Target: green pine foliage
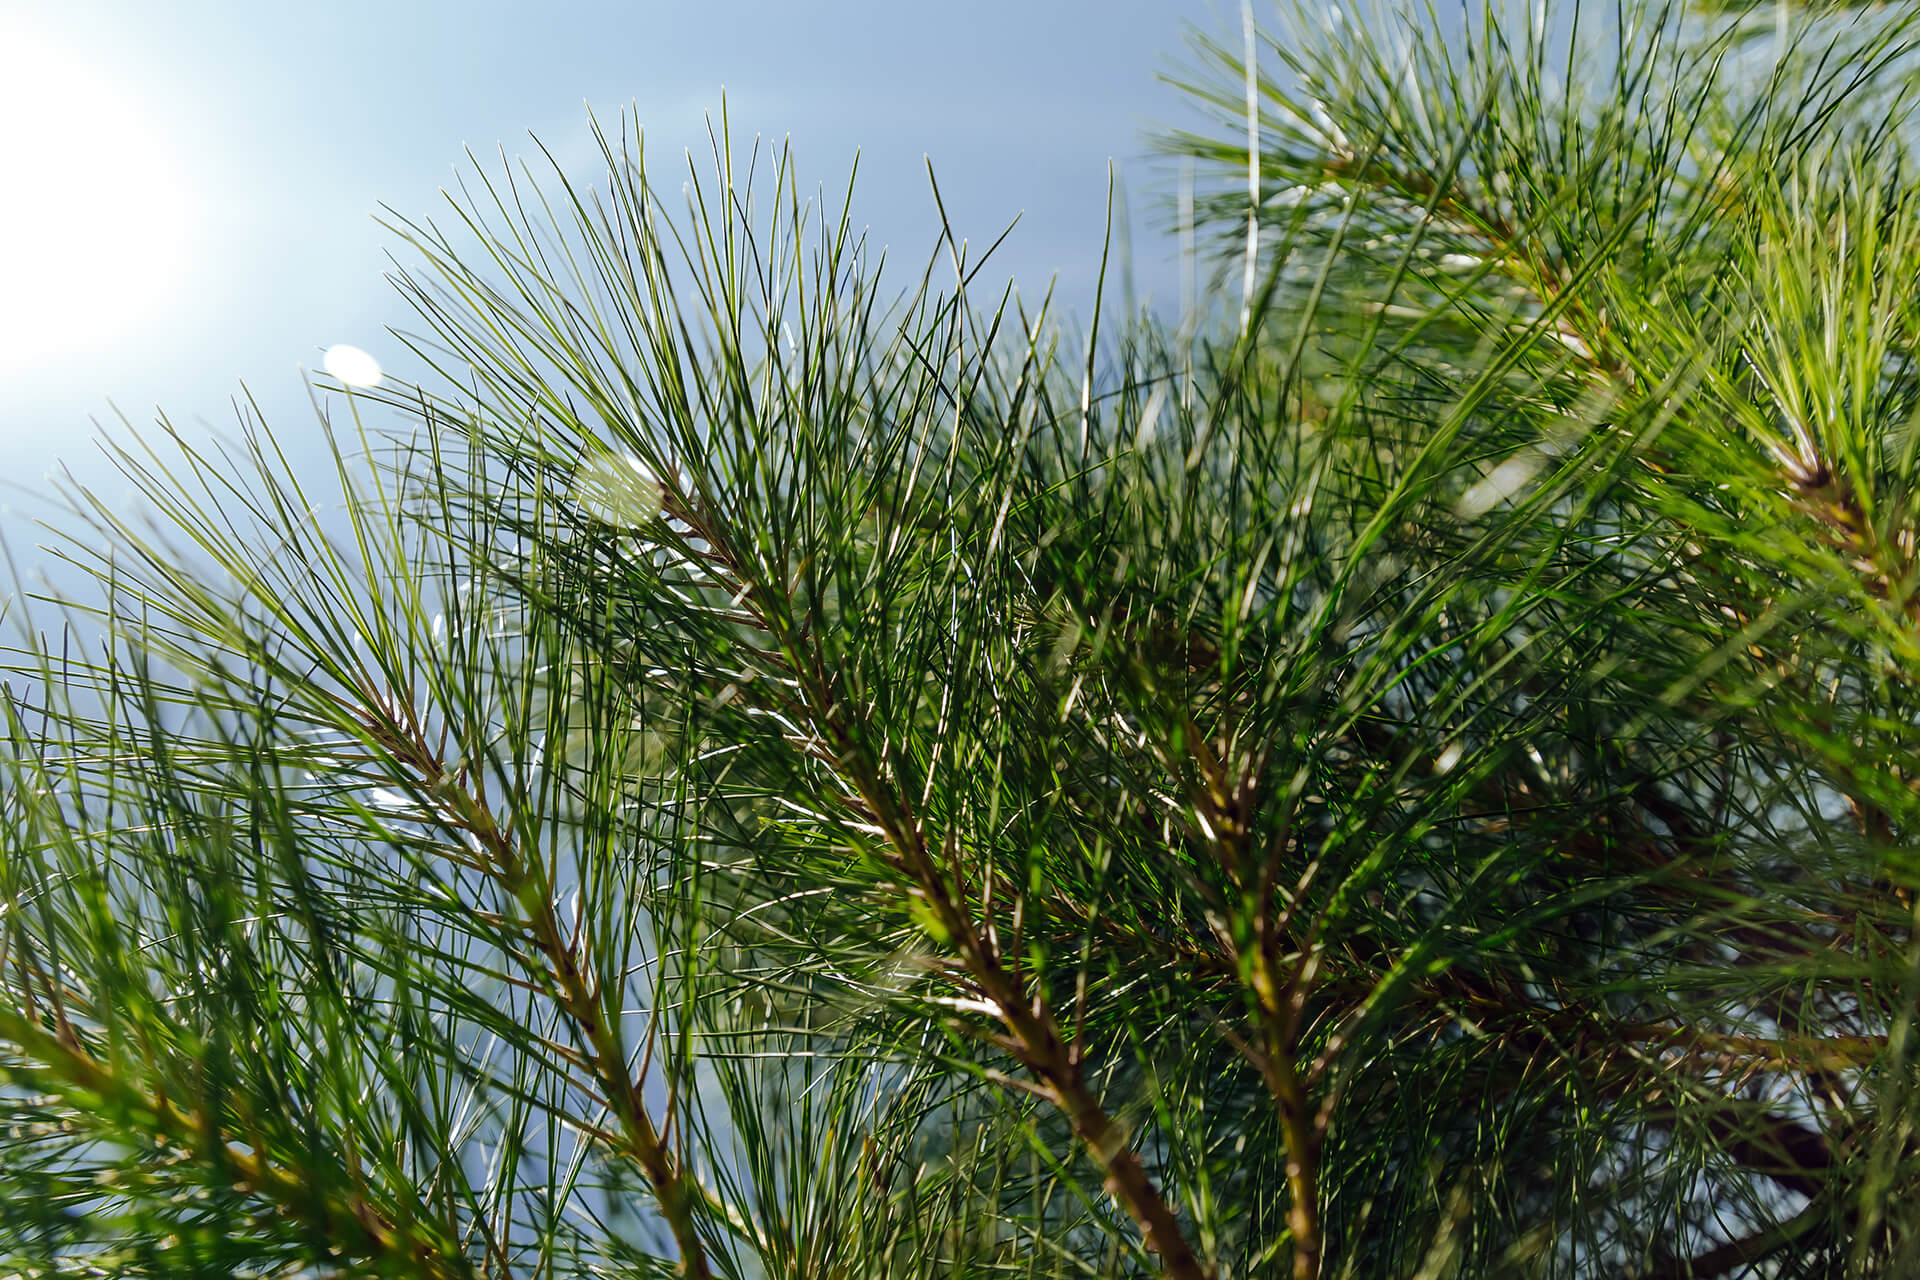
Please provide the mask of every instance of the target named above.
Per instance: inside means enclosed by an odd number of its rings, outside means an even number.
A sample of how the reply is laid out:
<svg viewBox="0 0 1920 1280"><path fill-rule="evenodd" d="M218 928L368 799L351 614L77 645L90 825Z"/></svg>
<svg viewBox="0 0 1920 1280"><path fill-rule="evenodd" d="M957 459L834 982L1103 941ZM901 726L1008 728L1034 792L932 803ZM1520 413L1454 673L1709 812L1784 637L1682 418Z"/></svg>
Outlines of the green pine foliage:
<svg viewBox="0 0 1920 1280"><path fill-rule="evenodd" d="M0 778L0 1273L23 1276L758 1277L1896 1277L1920 1273L1915 831L1920 831L1920 182L1911 143L1917 21L1901 6L1675 6L1624 0L1452 13L1304 8L1218 43L1198 36L1180 83L1213 123L1162 139L1190 176L1175 195L1216 301L1168 324L1107 308L1083 346L1020 295L978 296L979 256L953 231L907 288L858 232L848 190L808 189L787 154L736 153L722 123L709 159L656 188L634 130L603 131L601 177L482 167L439 222L395 220L430 385L325 396L334 475L303 474L256 418L225 452L165 431L116 450L149 505L137 518L79 490L60 554L93 576L90 594L14 600Z"/></svg>

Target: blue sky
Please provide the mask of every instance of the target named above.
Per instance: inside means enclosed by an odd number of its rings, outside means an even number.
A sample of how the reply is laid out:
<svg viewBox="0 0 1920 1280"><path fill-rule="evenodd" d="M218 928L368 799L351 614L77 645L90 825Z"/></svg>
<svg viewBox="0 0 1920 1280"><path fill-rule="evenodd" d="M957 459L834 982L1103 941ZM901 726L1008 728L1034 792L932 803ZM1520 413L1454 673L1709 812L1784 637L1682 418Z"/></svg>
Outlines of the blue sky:
<svg viewBox="0 0 1920 1280"><path fill-rule="evenodd" d="M1033 296L1056 274L1068 309L1084 317L1098 266L1109 158L1132 191L1136 282L1166 302L1176 286L1171 245L1154 235L1167 176L1146 158L1152 127L1185 118L1181 97L1155 78L1182 58L1187 23L1218 34L1238 31L1238 7L1198 0L997 0L960 6L910 3L373 3L0 1L0 77L16 86L0 114L0 148L12 161L0 224L19 260L0 333L0 478L31 490L60 462L111 497L117 487L87 439L113 403L138 427L160 410L195 433L232 428L231 401L245 382L279 435L297 442L313 422L299 368L318 368L323 347L348 341L405 370L385 325L408 325L406 307L382 277L398 241L373 221L381 202L409 215L434 214L466 148L527 152L529 130L591 174L584 103L609 117L631 104L647 128L651 158L705 144L705 118L726 94L736 136L791 137L804 176L834 187L862 151L854 217L902 263L924 259L936 224L922 156L931 156L956 227L980 245L1025 211L999 262ZM37 565L29 495L7 491L0 529L24 563Z"/></svg>

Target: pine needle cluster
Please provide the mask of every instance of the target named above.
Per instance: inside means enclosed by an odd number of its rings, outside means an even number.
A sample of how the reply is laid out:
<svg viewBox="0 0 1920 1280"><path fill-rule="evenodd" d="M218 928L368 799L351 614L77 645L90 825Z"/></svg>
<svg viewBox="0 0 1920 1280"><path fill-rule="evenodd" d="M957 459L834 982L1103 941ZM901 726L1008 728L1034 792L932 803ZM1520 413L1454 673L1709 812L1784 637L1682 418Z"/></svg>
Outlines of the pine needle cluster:
<svg viewBox="0 0 1920 1280"><path fill-rule="evenodd" d="M224 451L166 430L115 447L149 509L137 518L80 489L59 551L95 589L14 602L0 735L0 1272L18 1276L757 1277L1898 1277L1920 1274L1920 940L1914 932L1920 820L1920 191L1911 120L1920 22L1901 6L1688 6L1622 1L1463 11L1298 9L1234 42L1197 37L1180 85L1213 122L1161 139L1191 176L1178 201L1216 301L1170 323L1099 306L1083 346L1020 294L979 297L980 260L953 229L904 290L857 229L850 190L808 192L787 151L740 153L722 122L708 157L665 184L626 121L600 138L601 176L482 164L439 222L395 218L426 386L329 392L321 406L334 474L309 475L255 416Z"/></svg>

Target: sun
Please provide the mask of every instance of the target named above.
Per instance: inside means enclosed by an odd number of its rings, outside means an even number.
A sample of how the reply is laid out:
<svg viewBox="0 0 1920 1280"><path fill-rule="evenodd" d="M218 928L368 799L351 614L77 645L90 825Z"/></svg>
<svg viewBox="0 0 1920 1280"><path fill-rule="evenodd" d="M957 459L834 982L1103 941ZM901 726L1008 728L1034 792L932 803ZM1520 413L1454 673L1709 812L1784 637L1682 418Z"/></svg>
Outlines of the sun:
<svg viewBox="0 0 1920 1280"><path fill-rule="evenodd" d="M153 109L98 62L9 15L0 15L0 258L0 381L49 362L113 356L127 342L164 321L167 308L181 306L192 215L176 149L153 127Z"/></svg>

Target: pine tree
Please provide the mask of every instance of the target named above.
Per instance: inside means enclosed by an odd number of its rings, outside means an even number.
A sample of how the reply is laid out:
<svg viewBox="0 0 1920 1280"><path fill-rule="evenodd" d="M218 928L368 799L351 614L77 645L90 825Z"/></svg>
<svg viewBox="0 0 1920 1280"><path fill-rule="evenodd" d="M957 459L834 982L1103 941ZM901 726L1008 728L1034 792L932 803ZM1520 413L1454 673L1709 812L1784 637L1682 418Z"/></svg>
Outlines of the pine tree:
<svg viewBox="0 0 1920 1280"><path fill-rule="evenodd" d="M688 1276L1899 1277L1920 1272L1915 856L1920 819L1919 184L1910 150L1918 20L1899 7L1693 7L1624 1L1467 13L1292 11L1278 32L1196 43L1181 84L1214 123L1163 138L1192 176L1177 195L1213 300L1167 324L1109 307L1071 347L1045 308L968 292L982 266L952 229L917 282L898 292L856 227L850 190L808 195L788 152L737 154L723 124L681 207L653 186L636 129L601 131L602 177L481 169L444 226L395 218L428 386L333 392L322 403L335 474L303 475L256 418L224 452L167 431L116 449L152 509L138 519L79 489L63 557L93 575L92 594L14 601L0 795L0 1255L17 1275Z"/></svg>

